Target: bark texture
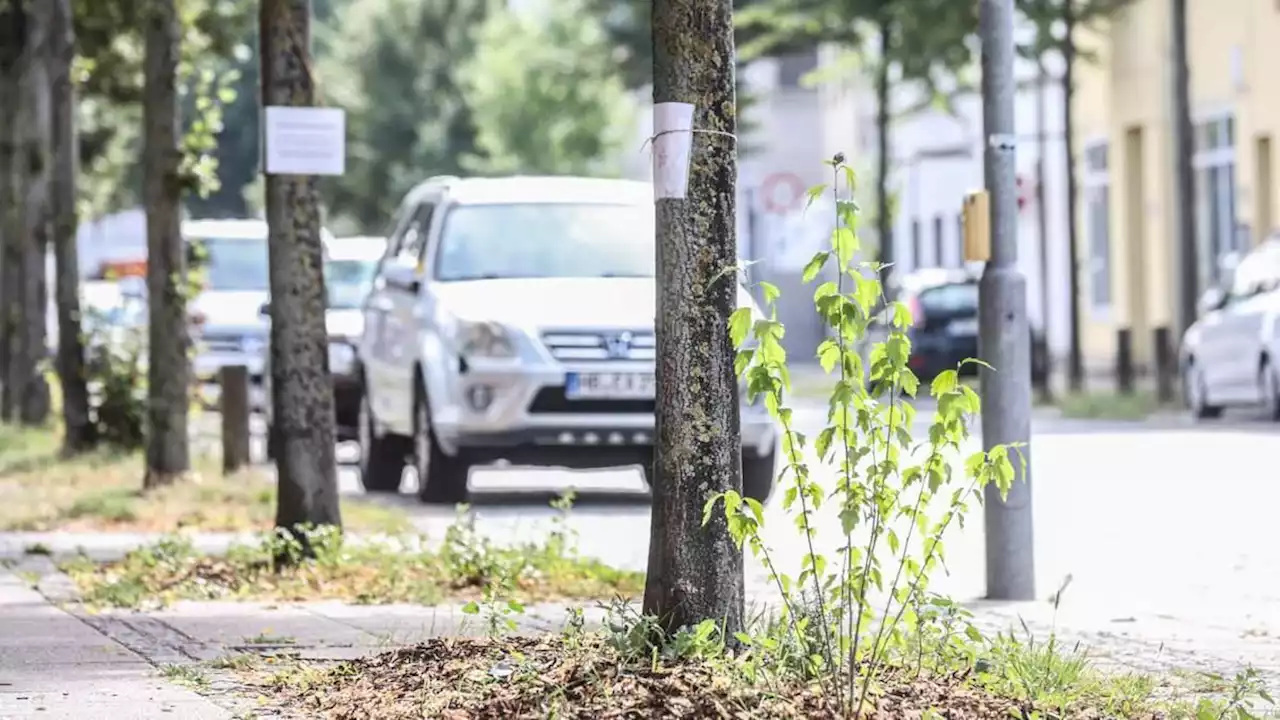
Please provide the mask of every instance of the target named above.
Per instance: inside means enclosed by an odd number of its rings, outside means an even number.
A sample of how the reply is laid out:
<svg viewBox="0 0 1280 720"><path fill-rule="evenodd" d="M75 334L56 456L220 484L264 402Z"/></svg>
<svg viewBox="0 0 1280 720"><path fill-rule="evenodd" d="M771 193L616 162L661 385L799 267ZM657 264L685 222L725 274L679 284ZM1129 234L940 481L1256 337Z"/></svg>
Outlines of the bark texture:
<svg viewBox="0 0 1280 720"><path fill-rule="evenodd" d="M716 514L707 526L702 525L702 507L712 495L730 489L741 492L741 441L738 394L727 322L736 305L735 276L731 270L737 260L734 204L736 177L736 108L731 0L655 0L652 7L654 54L654 103L683 102L695 105L692 158L686 199L657 199L657 444L654 463L652 524L644 609L673 629L711 619L723 624L729 638L742 627L744 598L742 554L733 543L722 514Z"/></svg>
<svg viewBox="0 0 1280 720"><path fill-rule="evenodd" d="M269 249L271 304L271 374L274 429L278 434L278 489L277 526L294 530L305 524L341 526L336 470L334 401L328 363L328 336L325 323L326 296L323 275L317 183L315 177L268 175L266 179L266 209L270 230ZM310 71L310 9L308 0L262 0L260 7L261 74L264 106L315 106L317 93Z"/></svg>
<svg viewBox="0 0 1280 720"><path fill-rule="evenodd" d="M901 270L895 267L896 251L893 233L893 220L889 191L889 178L891 166L891 150L890 137L892 130L890 71L891 64L888 59L890 55L893 29L892 20L884 18L879 23L880 58L877 65L875 89L877 103L876 118L877 148L876 189L876 228L879 247L879 260L886 268L880 272L882 280L894 276L901 277ZM883 292L888 300L894 300L897 283L884 283Z"/></svg>
<svg viewBox="0 0 1280 720"><path fill-rule="evenodd" d="M46 334L47 306L46 258L51 232L51 172L52 168L51 99L48 66L51 8L46 1L27 5L26 40L23 50L19 110L18 191L21 195L20 221L14 251L17 310L20 314L13 325L7 383L18 419L23 424L38 425L46 422L50 409L49 387L42 372L48 349Z"/></svg>
<svg viewBox="0 0 1280 720"><path fill-rule="evenodd" d="M1062 78L1063 86L1063 128L1067 165L1067 222L1069 251L1071 261L1068 267L1070 296L1073 300L1070 309L1070 336L1068 366L1068 385L1071 392L1078 393L1084 389L1084 371L1081 342L1079 277L1081 264L1084 260L1079 253L1077 159L1075 147L1073 114L1074 90L1074 66L1076 59L1075 33L1076 25L1074 0L1064 0L1063 9L1064 38L1063 53L1064 69Z"/></svg>
<svg viewBox="0 0 1280 720"><path fill-rule="evenodd" d="M58 324L57 367L63 397L64 451L68 453L80 452L94 444L94 427L90 421L84 344L82 336L77 238L77 209L78 137L75 118L76 94L71 72L75 53L74 25L70 0L47 0L52 10L50 69L52 88L53 177L52 188L53 239L56 268L56 299Z"/></svg>
<svg viewBox="0 0 1280 720"><path fill-rule="evenodd" d="M148 350L147 467L144 486L150 488L172 483L190 472L188 423L189 415L190 362L188 352L190 343L185 294L186 261L180 223L181 178L180 121L176 79L179 56L180 28L175 0L146 0L150 5L145 16L144 163L144 187L148 244L149 346Z"/></svg>
<svg viewBox="0 0 1280 720"><path fill-rule="evenodd" d="M15 403L8 382L16 326L21 317L18 292L19 286L21 255L20 207L18 149L19 110L21 103L21 61L26 39L26 15L22 0L0 0L0 389L0 418L8 422L14 418Z"/></svg>

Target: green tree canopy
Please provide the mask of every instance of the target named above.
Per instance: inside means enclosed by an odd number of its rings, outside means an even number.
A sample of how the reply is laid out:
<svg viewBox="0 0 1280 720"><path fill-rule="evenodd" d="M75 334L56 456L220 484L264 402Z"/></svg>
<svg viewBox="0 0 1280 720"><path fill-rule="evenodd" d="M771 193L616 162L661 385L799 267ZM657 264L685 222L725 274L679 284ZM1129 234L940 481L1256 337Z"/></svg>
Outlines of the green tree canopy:
<svg viewBox="0 0 1280 720"><path fill-rule="evenodd" d="M379 232L406 192L419 181L431 175L463 172L461 158L476 151L476 130L459 81L460 69L474 52L476 32L494 4L489 0L365 0L354 3L339 3L333 20L319 39L332 52L316 60L324 104L346 109L348 138L346 175L329 179L324 193L333 227Z"/></svg>
<svg viewBox="0 0 1280 720"><path fill-rule="evenodd" d="M584 13L584 4L577 0L559 0L544 14L495 12L481 28L476 55L465 65L463 79L467 100L477 127L477 152L464 159L467 169L481 173L526 173L573 174L608 173L616 169L619 151L631 135L636 109L613 59L614 48L600 24Z"/></svg>

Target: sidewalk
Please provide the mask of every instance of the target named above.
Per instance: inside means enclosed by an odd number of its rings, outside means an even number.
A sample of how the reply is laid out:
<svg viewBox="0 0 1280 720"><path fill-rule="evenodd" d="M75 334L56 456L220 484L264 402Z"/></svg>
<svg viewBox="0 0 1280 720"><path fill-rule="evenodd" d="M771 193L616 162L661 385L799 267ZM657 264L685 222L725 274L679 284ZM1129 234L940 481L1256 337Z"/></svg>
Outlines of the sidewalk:
<svg viewBox="0 0 1280 720"><path fill-rule="evenodd" d="M231 671L217 669L210 661L246 654L285 654L312 661L341 661L444 635L484 635L484 619L462 614L457 606L347 605L337 602L279 603L182 602L162 610L143 612L111 610L90 613L77 605L74 589L49 556L27 555L0 574L0 720L36 718L217 719L277 717L243 689ZM1025 640L1024 624L1041 644L1056 630L1059 645L1068 650L1080 643L1096 666L1114 671L1165 674L1175 671L1210 672L1230 676L1248 664L1257 668L1271 687L1280 687L1280 639L1159 616L1115 617L1104 608L1064 607L1056 616L1050 603L974 603L968 604L984 633L1011 632ZM560 630L566 617L563 604L532 605L517 620L521 632ZM606 613L590 603L585 613L588 626L598 627ZM198 686L199 692L167 678L166 673Z"/></svg>
<svg viewBox="0 0 1280 720"><path fill-rule="evenodd" d="M0 684L0 720L39 718L46 720L81 720L92 717L114 720L140 720L165 719L220 720L233 715L195 693L161 680L148 660L107 637L52 604L10 572L0 570Z"/></svg>

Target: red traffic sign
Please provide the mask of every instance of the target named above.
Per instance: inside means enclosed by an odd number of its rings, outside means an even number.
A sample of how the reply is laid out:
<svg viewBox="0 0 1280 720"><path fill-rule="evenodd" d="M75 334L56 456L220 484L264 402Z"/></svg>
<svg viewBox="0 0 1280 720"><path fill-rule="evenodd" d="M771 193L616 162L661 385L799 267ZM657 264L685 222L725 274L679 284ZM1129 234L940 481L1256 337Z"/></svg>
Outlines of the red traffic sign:
<svg viewBox="0 0 1280 720"><path fill-rule="evenodd" d="M768 213L784 214L802 207L807 188L802 179L798 175L789 172L771 173L764 179L759 188L759 195L762 208Z"/></svg>

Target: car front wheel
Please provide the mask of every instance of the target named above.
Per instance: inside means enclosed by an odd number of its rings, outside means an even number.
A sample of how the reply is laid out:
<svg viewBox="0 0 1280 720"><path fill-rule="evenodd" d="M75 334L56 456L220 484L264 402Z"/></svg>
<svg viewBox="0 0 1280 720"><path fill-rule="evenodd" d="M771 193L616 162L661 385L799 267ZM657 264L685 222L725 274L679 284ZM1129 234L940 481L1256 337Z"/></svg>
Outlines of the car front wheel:
<svg viewBox="0 0 1280 720"><path fill-rule="evenodd" d="M399 490L405 461L409 448L405 438L391 435L379 435L370 405L367 391L362 396L357 422L357 427L361 449L360 470L361 481L366 492L394 493Z"/></svg>
<svg viewBox="0 0 1280 720"><path fill-rule="evenodd" d="M470 465L464 455L450 457L441 450L431 426L427 401L423 393L419 392L415 405L415 415L413 449L414 464L418 479L419 497L424 503L441 504L458 504L466 501Z"/></svg>
<svg viewBox="0 0 1280 720"><path fill-rule="evenodd" d="M1187 403L1193 418L1198 420L1218 418L1222 412L1222 407L1209 404L1207 384L1202 370L1197 363L1191 363L1184 374L1184 391Z"/></svg>

